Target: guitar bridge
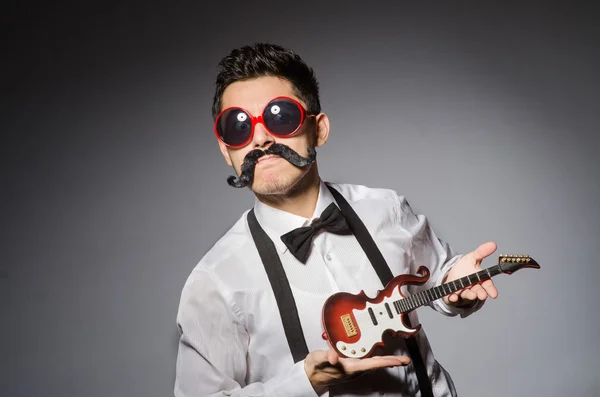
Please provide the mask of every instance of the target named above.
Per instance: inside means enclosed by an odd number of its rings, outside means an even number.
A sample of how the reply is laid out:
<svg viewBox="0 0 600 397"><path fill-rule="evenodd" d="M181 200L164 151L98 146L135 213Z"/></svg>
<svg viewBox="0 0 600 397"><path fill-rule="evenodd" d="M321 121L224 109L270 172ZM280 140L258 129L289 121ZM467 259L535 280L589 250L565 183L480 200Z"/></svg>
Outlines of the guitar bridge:
<svg viewBox="0 0 600 397"><path fill-rule="evenodd" d="M346 314L341 316L341 320L345 330L348 337L356 336L358 333L356 327L351 318L350 314Z"/></svg>

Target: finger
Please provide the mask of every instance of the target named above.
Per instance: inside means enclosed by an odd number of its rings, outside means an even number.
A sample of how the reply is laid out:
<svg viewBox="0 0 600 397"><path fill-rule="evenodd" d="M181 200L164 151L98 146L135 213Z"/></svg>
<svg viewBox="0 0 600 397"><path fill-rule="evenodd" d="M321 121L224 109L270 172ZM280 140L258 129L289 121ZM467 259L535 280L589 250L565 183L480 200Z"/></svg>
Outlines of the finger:
<svg viewBox="0 0 600 397"><path fill-rule="evenodd" d="M448 300L451 302L456 302L460 299L458 291L457 293L456 293L452 293L452 294L448 296Z"/></svg>
<svg viewBox="0 0 600 397"><path fill-rule="evenodd" d="M498 292L494 284L491 280L487 280L481 283L482 286L485 290L488 296L489 296L495 300L498 296Z"/></svg>
<svg viewBox="0 0 600 397"><path fill-rule="evenodd" d="M472 300L470 301L477 299L478 297L477 293L470 288L466 288L468 289L464 289L460 294L460 298L466 300Z"/></svg>
<svg viewBox="0 0 600 397"><path fill-rule="evenodd" d="M332 377L336 377L341 375L344 372L342 372L340 367L336 366L330 366L326 365L321 367L316 368L320 373L328 375Z"/></svg>
<svg viewBox="0 0 600 397"><path fill-rule="evenodd" d="M475 299L484 300L488 297L486 290L479 284L476 284L471 287L471 291L475 293L476 295Z"/></svg>
<svg viewBox="0 0 600 397"><path fill-rule="evenodd" d="M370 358L357 360L353 359L347 359L343 358L339 360L343 366L345 372L349 374L353 373L381 368L401 366L408 365L410 362L410 358L406 356L379 356Z"/></svg>
<svg viewBox="0 0 600 397"><path fill-rule="evenodd" d="M331 349L330 348L327 352L327 360L331 365L335 365L338 363L339 359L339 357L335 350Z"/></svg>
<svg viewBox="0 0 600 397"><path fill-rule="evenodd" d="M480 263L483 259L495 252L497 248L496 244L493 242L486 242L478 247L475 251L472 252L474 258L476 262L476 263Z"/></svg>

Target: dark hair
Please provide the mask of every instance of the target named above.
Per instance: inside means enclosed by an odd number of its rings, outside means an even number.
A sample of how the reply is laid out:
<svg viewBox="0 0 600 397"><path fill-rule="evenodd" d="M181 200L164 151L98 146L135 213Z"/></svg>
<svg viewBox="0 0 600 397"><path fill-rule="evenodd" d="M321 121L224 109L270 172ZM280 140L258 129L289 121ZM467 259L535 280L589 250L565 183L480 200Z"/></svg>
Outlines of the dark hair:
<svg viewBox="0 0 600 397"><path fill-rule="evenodd" d="M280 77L289 81L292 85L296 96L306 103L308 113L317 114L321 112L318 83L313 70L294 52L277 45L265 43L256 43L252 46L246 46L233 50L225 57L219 63L212 109L212 116L214 120L221 110L222 95L227 86L237 81L241 81L259 77L268 76Z"/></svg>

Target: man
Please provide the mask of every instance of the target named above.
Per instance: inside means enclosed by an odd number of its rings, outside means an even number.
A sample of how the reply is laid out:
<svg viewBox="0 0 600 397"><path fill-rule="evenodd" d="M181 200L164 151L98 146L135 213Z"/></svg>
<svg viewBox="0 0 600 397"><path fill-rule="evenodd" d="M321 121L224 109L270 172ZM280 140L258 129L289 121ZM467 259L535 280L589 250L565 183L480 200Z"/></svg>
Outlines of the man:
<svg viewBox="0 0 600 397"><path fill-rule="evenodd" d="M214 129L221 152L238 176L227 179L231 187L249 187L256 197L252 210L245 212L231 229L214 245L193 270L183 289L177 320L180 336L175 389L175 396L313 396L326 395L455 396L456 392L450 376L435 359L423 329L413 339L418 352L408 350L409 343L402 338L388 338L376 357L360 359L340 357L322 336L321 311L325 300L334 293L343 291L355 294L363 290L370 298L385 287L372 258L378 257L393 275L416 273L419 266L426 265L431 275L427 284L408 287L409 294L454 280L479 270L481 260L496 251L495 243L486 243L465 256L455 254L446 243L437 238L425 217L413 213L406 199L389 190L346 184L326 184L319 175L315 149L327 143L330 130L329 118L320 109L318 84L313 72L297 55L276 45L256 44L234 50L220 62L213 107ZM430 305L442 314L466 316L480 308L486 298L498 296L493 283L489 280L433 301ZM347 229L352 217L335 211L347 202L368 233L359 237L356 228ZM341 222L329 230L313 230L309 227L330 222L334 217ZM295 314L300 326L292 329L282 323L289 313ZM280 269L287 281L281 284L271 278L273 269ZM290 293L276 296L275 291L287 283ZM363 239L374 241L376 248L364 249ZM292 354L298 345L305 346L307 354ZM300 341L287 340L291 332L301 335ZM419 322L414 310L409 318L413 326ZM423 374L419 377L416 360L422 360ZM303 236L298 242L293 239L298 233Z"/></svg>

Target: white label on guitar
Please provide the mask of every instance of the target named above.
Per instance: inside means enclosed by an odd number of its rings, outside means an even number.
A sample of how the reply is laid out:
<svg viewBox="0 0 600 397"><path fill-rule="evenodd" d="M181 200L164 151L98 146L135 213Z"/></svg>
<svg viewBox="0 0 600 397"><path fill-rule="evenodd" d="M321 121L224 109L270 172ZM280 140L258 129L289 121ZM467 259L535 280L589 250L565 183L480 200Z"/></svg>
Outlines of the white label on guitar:
<svg viewBox="0 0 600 397"><path fill-rule="evenodd" d="M389 329L396 331L401 331L410 333L415 331L415 329L406 328L401 320L400 314L398 314L393 303L395 301L403 299L399 292L398 288L395 288L391 296L384 299L381 303L375 304L368 302L363 310L353 310L353 314L356 320L356 325L360 332L360 338L352 343L346 343L339 340L336 344L337 349L343 354L348 357L355 358L362 358L369 352L376 343L382 342L382 336L383 332ZM371 308L377 322L375 326L368 308ZM391 319L385 305L387 302L392 314Z"/></svg>

